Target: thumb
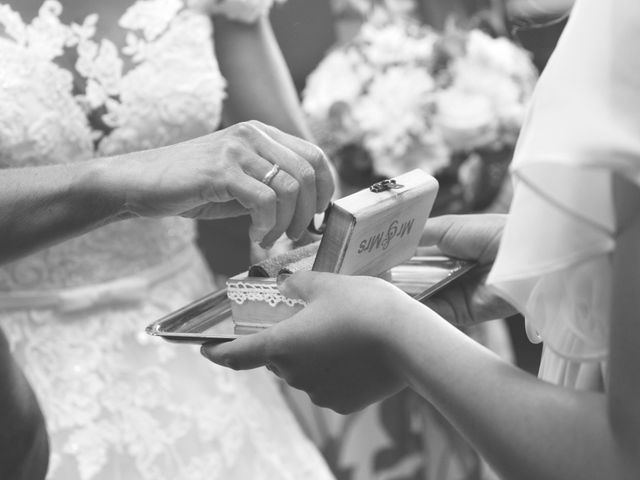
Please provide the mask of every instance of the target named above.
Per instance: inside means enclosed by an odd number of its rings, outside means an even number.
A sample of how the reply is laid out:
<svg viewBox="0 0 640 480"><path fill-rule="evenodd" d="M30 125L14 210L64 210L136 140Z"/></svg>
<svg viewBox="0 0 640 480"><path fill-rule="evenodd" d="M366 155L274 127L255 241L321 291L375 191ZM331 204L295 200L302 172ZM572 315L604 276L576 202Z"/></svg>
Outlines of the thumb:
<svg viewBox="0 0 640 480"><path fill-rule="evenodd" d="M279 291L285 296L291 298L300 299L308 303L314 300L322 290L323 286L330 285L332 278L337 275L326 273L306 271L293 274L280 274L277 279Z"/></svg>
<svg viewBox="0 0 640 480"><path fill-rule="evenodd" d="M236 370L245 370L257 368L265 365L267 361L267 347L269 340L269 332L266 330L262 332L250 334L229 342L204 344L201 348L201 354L214 363Z"/></svg>
<svg viewBox="0 0 640 480"><path fill-rule="evenodd" d="M429 219L424 230L421 241L421 245L436 245L443 254L454 257L478 261L482 264L492 263L495 258L506 219L506 215L492 214L474 214L470 215L448 215Z"/></svg>
<svg viewBox="0 0 640 480"><path fill-rule="evenodd" d="M444 216L432 217L427 220L425 227L423 231L420 243L421 246L429 246L440 247L445 240L445 238L450 231L454 226L459 218L459 216L453 215L442 215Z"/></svg>

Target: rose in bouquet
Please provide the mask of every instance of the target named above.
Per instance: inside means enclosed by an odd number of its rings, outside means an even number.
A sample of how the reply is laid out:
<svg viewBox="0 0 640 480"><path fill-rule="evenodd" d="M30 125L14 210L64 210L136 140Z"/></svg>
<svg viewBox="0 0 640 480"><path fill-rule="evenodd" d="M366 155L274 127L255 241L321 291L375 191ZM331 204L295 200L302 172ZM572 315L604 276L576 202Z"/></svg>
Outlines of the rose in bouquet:
<svg viewBox="0 0 640 480"><path fill-rule="evenodd" d="M339 171L347 182L360 186L376 176L392 176L417 167L435 174L449 193L461 192L469 200L472 183L478 184L479 172L497 157L501 159L500 172L506 172L505 158L510 158L537 75L528 53L505 38L493 38L479 30L464 30L452 27L441 33L402 16L391 16L379 10L365 22L353 40L332 50L309 77L303 95L303 106L318 142L336 162Z"/></svg>

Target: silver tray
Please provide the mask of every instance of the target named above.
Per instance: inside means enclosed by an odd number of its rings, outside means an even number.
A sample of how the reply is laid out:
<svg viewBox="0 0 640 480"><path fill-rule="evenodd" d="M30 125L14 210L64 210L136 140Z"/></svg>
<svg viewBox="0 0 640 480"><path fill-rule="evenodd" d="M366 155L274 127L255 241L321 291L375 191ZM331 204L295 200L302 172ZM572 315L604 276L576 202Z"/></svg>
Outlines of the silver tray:
<svg viewBox="0 0 640 480"><path fill-rule="evenodd" d="M247 334L256 333L251 329L236 329L231 317L231 306L226 294L226 289L222 289L199 299L149 325L146 329L147 334L161 337L170 341L193 343L212 343L230 341ZM423 302L435 293L474 267L476 263L442 256L416 256L406 262L390 270L392 283L419 301Z"/></svg>

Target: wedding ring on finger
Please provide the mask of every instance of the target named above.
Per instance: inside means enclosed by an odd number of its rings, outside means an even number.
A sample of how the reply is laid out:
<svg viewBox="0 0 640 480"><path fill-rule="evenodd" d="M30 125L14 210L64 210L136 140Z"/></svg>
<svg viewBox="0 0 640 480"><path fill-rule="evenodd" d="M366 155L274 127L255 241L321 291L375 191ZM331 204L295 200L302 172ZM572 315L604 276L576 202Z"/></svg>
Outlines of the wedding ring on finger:
<svg viewBox="0 0 640 480"><path fill-rule="evenodd" d="M280 169L279 165L275 164L273 166L267 173L262 180L262 181L265 185L270 186L270 185L280 170Z"/></svg>

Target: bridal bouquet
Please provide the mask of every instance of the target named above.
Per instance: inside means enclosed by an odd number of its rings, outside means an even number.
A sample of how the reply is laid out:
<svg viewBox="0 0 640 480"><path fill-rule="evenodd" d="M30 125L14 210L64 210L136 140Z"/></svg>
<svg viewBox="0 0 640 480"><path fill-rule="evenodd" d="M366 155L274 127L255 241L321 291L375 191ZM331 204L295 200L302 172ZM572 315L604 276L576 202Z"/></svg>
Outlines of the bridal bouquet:
<svg viewBox="0 0 640 480"><path fill-rule="evenodd" d="M494 158L499 151L510 158L537 75L528 53L505 38L493 38L479 30L463 30L452 27L441 33L404 17L396 17L377 12L362 27L354 39L330 52L309 77L303 95L303 106L318 142L336 162L348 182L358 180L350 177L370 175L392 176L417 167L443 178L454 179L450 186L463 189L485 158Z"/></svg>

